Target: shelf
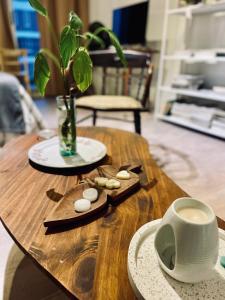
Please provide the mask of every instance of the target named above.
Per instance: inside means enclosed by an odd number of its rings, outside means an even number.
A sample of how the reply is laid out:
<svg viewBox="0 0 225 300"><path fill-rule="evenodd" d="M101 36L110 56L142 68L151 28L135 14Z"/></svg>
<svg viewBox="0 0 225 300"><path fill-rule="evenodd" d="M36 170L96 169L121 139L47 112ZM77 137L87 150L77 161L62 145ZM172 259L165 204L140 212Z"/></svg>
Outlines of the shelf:
<svg viewBox="0 0 225 300"><path fill-rule="evenodd" d="M197 125L189 121L184 120L181 118L173 116L157 115L157 118L161 120L165 121L178 125L182 126L199 131L210 135L215 136L220 138L225 139L225 130L224 132L218 131L214 129L206 128L199 125Z"/></svg>
<svg viewBox="0 0 225 300"><path fill-rule="evenodd" d="M220 13L221 11L225 11L225 1L221 1L221 2L209 5L200 4L194 5L173 9L168 10L168 15L179 15L190 16L191 14L196 15L203 14L207 14Z"/></svg>
<svg viewBox="0 0 225 300"><path fill-rule="evenodd" d="M173 93L186 96L195 97L208 100L212 100L216 101L225 102L225 94L219 93L217 93L212 90L197 90L183 89L175 88L168 86L164 86L160 87L160 89L161 91L166 92Z"/></svg>
<svg viewBox="0 0 225 300"><path fill-rule="evenodd" d="M174 60L180 61L178 60L183 61L187 63L202 63L215 64L221 62L225 62L225 57L206 57L202 58L188 57L176 55L166 55L162 58L165 60L167 60L176 61Z"/></svg>

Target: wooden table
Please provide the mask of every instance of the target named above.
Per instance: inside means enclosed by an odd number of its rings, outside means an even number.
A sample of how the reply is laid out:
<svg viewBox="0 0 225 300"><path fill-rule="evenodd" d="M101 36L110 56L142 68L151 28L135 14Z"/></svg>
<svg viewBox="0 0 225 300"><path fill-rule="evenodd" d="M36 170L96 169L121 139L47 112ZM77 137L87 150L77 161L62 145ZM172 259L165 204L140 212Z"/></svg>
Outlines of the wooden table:
<svg viewBox="0 0 225 300"><path fill-rule="evenodd" d="M47 196L49 190L55 189L58 193L63 194L78 183L78 176L66 176L49 174L38 171L30 166L27 157L27 150L38 141L37 135L29 135L18 138L12 141L4 147L0 167L0 216L2 222L9 233L22 250L32 258L42 270L46 271L72 298L87 299L136 299L128 280L127 269L127 256L130 240L138 228L147 222L162 217L168 207L175 199L187 195L172 180L168 178L156 164L149 153L149 147L145 139L138 135L120 130L105 128L79 128L77 133L81 136L92 137L106 144L108 151L108 155L112 157L112 163L119 165L126 161L135 160L141 162L149 181L154 179L155 183L148 189L143 188L115 207L111 207L108 211L104 211L99 217L91 222L63 232L56 232L46 235L46 229L43 225L43 221L47 215L56 203ZM225 228L225 223L219 220L220 227Z"/></svg>

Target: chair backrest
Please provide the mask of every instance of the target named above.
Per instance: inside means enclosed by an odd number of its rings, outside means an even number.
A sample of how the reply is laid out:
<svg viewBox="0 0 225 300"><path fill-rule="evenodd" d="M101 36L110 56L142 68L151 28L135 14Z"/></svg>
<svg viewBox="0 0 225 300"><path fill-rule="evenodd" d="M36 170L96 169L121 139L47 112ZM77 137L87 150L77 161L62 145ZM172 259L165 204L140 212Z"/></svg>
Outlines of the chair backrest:
<svg viewBox="0 0 225 300"><path fill-rule="evenodd" d="M25 49L12 49L0 48L0 65L1 71L12 74L12 75L16 76L25 87L28 92L30 92L30 85L29 70L28 61L27 50Z"/></svg>
<svg viewBox="0 0 225 300"><path fill-rule="evenodd" d="M101 78L102 76L101 84L101 88L100 93L104 95L106 94L123 95L131 96L140 101L143 107L146 107L149 98L151 81L152 79L153 67L151 63L151 57L149 53L126 50L124 52L127 62L127 68L124 68L116 54L116 53L110 50L101 50L97 51L90 51L90 55L93 63L94 68L102 68Z"/></svg>

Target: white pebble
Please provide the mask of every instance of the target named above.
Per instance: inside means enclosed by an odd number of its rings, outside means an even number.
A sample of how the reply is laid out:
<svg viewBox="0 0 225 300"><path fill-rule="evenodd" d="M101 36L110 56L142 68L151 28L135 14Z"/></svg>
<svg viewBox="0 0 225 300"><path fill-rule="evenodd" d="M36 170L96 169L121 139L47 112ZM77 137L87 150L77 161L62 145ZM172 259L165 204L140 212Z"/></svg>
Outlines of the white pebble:
<svg viewBox="0 0 225 300"><path fill-rule="evenodd" d="M98 191L94 188L87 188L89 189L85 189L83 192L83 198L84 198L90 201L91 202L93 202L97 200L98 196Z"/></svg>
<svg viewBox="0 0 225 300"><path fill-rule="evenodd" d="M116 189L120 187L121 186L120 182L114 179L110 179L106 184L106 188L111 189Z"/></svg>
<svg viewBox="0 0 225 300"><path fill-rule="evenodd" d="M121 171L116 174L116 177L119 179L130 179L130 173L128 171L124 170Z"/></svg>
<svg viewBox="0 0 225 300"><path fill-rule="evenodd" d="M88 211L91 207L91 202L89 200L85 199L78 199L80 200L76 200L74 203L74 207L75 211L80 212L84 212Z"/></svg>
<svg viewBox="0 0 225 300"><path fill-rule="evenodd" d="M97 177L94 179L95 183L99 186L103 186L102 187L106 186L106 184L108 181L108 179L104 177Z"/></svg>

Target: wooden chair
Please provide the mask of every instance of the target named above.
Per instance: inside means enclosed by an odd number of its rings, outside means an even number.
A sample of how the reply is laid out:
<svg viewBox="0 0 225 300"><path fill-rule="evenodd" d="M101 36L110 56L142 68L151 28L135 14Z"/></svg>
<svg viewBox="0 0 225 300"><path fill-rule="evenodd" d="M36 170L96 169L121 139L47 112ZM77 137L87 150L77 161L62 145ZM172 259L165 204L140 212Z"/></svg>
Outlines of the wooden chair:
<svg viewBox="0 0 225 300"><path fill-rule="evenodd" d="M11 49L1 48L0 51L0 70L4 72L9 73L17 77L19 80L24 86L29 93L31 92L30 85L29 70L28 61L27 50L25 49Z"/></svg>
<svg viewBox="0 0 225 300"><path fill-rule="evenodd" d="M114 52L108 50L92 51L90 53L94 68L102 68L101 78L101 86L102 84L100 95L90 95L81 97L76 100L76 106L83 109L92 110L93 124L95 127L98 111L116 112L121 111L128 112L132 112L134 117L135 131L141 135L141 112L148 111L148 108L147 108L153 69L150 54L136 51L125 51L125 55L128 65L125 69Z"/></svg>

